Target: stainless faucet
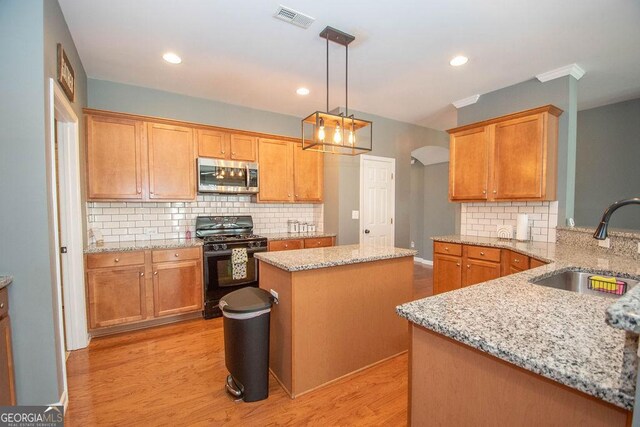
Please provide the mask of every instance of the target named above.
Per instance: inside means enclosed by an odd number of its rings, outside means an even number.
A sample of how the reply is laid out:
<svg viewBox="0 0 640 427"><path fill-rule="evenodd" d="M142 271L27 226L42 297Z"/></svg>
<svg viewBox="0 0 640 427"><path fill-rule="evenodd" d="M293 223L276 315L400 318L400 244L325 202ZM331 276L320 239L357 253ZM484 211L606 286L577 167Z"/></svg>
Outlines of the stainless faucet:
<svg viewBox="0 0 640 427"><path fill-rule="evenodd" d="M623 206L631 204L636 204L640 205L640 198L636 197L618 201L610 205L605 211L595 232L593 236L594 238L599 240L603 240L607 238L607 231L608 225L610 218L614 211Z"/></svg>

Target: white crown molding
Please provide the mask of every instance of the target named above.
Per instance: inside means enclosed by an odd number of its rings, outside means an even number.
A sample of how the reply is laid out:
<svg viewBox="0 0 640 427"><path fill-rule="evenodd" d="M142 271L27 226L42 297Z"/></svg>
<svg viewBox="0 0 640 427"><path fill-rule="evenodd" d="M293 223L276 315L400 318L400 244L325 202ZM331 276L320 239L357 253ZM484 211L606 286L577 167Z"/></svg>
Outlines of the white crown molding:
<svg viewBox="0 0 640 427"><path fill-rule="evenodd" d="M536 78L541 82L545 82L569 75L574 77L577 80L584 76L585 72L581 67L574 63L569 65L565 66L543 73L536 75Z"/></svg>
<svg viewBox="0 0 640 427"><path fill-rule="evenodd" d="M455 101L452 103L457 109L470 105L474 104L479 100L480 94L475 94L477 95L470 96L470 97Z"/></svg>

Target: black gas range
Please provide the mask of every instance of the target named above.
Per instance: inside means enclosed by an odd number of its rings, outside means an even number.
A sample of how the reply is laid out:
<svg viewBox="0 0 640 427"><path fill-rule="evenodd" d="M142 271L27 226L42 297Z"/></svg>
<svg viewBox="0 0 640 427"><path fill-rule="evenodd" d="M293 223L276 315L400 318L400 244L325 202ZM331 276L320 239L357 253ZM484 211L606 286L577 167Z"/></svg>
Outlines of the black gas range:
<svg viewBox="0 0 640 427"><path fill-rule="evenodd" d="M218 306L220 298L232 291L249 286L258 287L258 262L253 255L267 250L267 239L253 234L253 225L252 216L199 216L196 221L196 237L204 240L203 255L204 285L204 317L208 319L223 316ZM233 266L232 259L233 249L241 249L246 250L246 264L242 269L243 274L239 274L233 270L239 266Z"/></svg>

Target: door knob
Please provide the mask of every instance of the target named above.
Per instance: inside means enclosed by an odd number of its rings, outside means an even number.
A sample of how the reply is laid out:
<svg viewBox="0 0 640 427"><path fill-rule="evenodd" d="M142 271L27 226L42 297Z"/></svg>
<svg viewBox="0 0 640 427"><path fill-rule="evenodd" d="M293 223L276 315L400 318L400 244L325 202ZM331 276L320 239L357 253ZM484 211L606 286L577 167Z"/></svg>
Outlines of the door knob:
<svg viewBox="0 0 640 427"><path fill-rule="evenodd" d="M364 232L365 234L369 234L370 232L370 230L369 229L365 229Z"/></svg>

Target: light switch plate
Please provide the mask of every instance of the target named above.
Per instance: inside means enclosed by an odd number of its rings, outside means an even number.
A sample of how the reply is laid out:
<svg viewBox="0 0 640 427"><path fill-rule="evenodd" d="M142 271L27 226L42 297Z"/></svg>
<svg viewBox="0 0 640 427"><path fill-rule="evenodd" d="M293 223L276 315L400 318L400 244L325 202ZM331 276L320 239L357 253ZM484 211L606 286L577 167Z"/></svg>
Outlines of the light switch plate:
<svg viewBox="0 0 640 427"><path fill-rule="evenodd" d="M357 210L352 210L352 219L357 220L355 219L359 219L359 211Z"/></svg>

